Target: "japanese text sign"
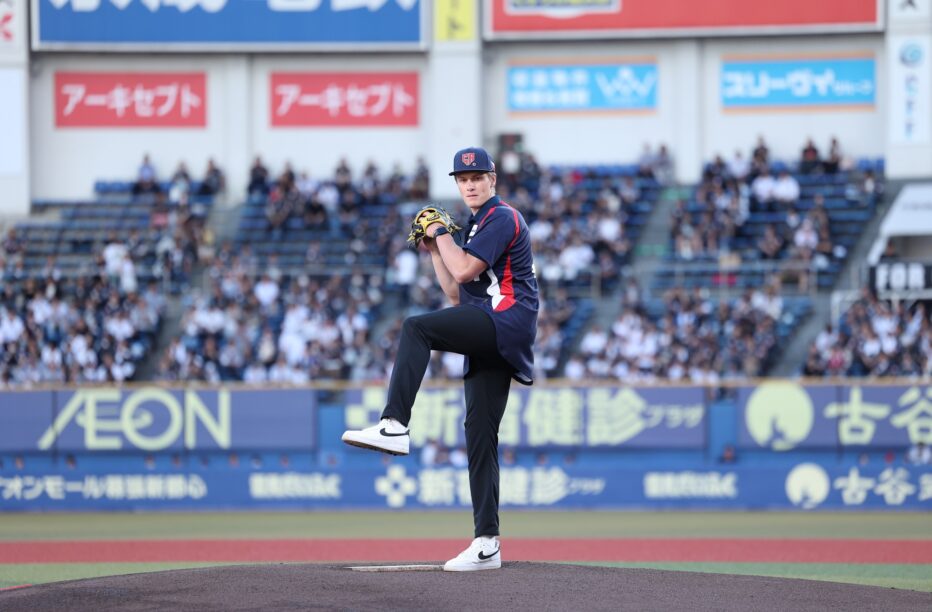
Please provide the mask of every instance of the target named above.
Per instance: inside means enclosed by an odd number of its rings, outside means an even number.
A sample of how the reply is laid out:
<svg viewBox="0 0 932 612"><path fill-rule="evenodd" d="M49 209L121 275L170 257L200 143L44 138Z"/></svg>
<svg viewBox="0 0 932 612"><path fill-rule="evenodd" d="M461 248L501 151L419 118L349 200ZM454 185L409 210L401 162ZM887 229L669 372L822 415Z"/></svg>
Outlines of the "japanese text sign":
<svg viewBox="0 0 932 612"><path fill-rule="evenodd" d="M272 126L417 126L419 119L419 74L414 72L360 73L322 73L272 73L270 80L270 120Z"/></svg>
<svg viewBox="0 0 932 612"><path fill-rule="evenodd" d="M922 442L932 445L932 387L920 385L910 386L801 386L793 382L782 381L764 383L755 387L743 387L738 390L737 398L740 418L739 443L747 447L760 447L783 451L799 448L812 448L842 446L871 446L889 449Z"/></svg>
<svg viewBox="0 0 932 612"><path fill-rule="evenodd" d="M613 111L648 111L656 109L657 97L658 68L652 59L628 61L624 63L572 64L525 64L509 66L507 78L508 104L510 112Z"/></svg>
<svg viewBox="0 0 932 612"><path fill-rule="evenodd" d="M792 58L768 57L724 59L721 70L721 102L725 110L768 108L772 109L806 107L873 107L876 93L875 61L872 56L854 56L826 58Z"/></svg>
<svg viewBox="0 0 932 612"><path fill-rule="evenodd" d="M694 0L688 3L681 0L486 0L486 37L491 38L547 38L625 36L722 34L745 35L752 31L785 33L818 30L860 31L881 29L880 0L784 0L780 2L748 2L744 0Z"/></svg>
<svg viewBox="0 0 932 612"><path fill-rule="evenodd" d="M379 465L377 456L367 467L329 466L310 471L266 466L261 470L232 468L213 464L193 470L147 469L143 474L126 465L126 458L101 458L91 472L79 458L78 469L0 473L0 510L122 510L266 508L395 509L470 508L471 500L468 470L461 468L404 464ZM927 466L888 466L874 467L838 466L832 460L784 466L749 465L712 468L698 464L685 468L562 465L501 465L500 504L505 507L544 508L718 509L881 510L929 510L932 506L932 470Z"/></svg>
<svg viewBox="0 0 932 612"><path fill-rule="evenodd" d="M512 389L500 428L499 440L502 445L519 447L621 447L700 448L704 446L706 414L702 388L675 388L671 389L596 386L587 388L552 388ZM419 393L412 414L411 435L413 444L421 445L434 438L450 448L464 443L463 427L465 408L462 389L422 389ZM370 388L363 391L347 391L346 427L351 428L366 427L377 421L386 401L384 388Z"/></svg>
<svg viewBox="0 0 932 612"><path fill-rule="evenodd" d="M57 127L176 127L197 128L206 126L207 91L205 73L151 73L55 72L55 114Z"/></svg>
<svg viewBox="0 0 932 612"><path fill-rule="evenodd" d="M316 48L420 48L423 43L423 8L419 0L45 0L34 0L33 43L36 49L109 48L169 51L216 49L234 50L255 48L294 49Z"/></svg>

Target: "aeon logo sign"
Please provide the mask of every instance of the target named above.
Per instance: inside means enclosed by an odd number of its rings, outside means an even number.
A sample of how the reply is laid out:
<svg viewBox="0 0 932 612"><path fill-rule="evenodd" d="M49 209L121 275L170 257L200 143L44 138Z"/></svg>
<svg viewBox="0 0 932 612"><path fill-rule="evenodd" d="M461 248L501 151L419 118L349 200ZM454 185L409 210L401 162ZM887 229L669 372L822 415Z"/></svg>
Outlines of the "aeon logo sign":
<svg viewBox="0 0 932 612"><path fill-rule="evenodd" d="M97 389L79 389L73 394L37 442L39 450L48 450L58 441L67 437L72 446L80 441L85 450L118 450L129 448L150 451L157 451L172 447L182 440L185 448L197 448L199 431L205 431L218 448L229 448L231 441L231 413L230 396L227 390L218 390L216 411L209 409L200 396L192 390L185 390L182 397L160 388L145 388L133 391L124 397L120 389L101 388ZM83 429L83 439L74 434L77 428Z"/></svg>

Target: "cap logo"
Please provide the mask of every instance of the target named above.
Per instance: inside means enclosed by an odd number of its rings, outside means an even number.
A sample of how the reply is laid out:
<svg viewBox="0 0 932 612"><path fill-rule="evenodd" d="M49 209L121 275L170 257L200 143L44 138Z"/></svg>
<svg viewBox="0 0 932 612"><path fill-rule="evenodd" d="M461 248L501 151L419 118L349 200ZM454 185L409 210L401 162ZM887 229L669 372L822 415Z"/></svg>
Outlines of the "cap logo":
<svg viewBox="0 0 932 612"><path fill-rule="evenodd" d="M473 152L461 153L461 160L464 165L469 166L474 164L475 160L475 153Z"/></svg>

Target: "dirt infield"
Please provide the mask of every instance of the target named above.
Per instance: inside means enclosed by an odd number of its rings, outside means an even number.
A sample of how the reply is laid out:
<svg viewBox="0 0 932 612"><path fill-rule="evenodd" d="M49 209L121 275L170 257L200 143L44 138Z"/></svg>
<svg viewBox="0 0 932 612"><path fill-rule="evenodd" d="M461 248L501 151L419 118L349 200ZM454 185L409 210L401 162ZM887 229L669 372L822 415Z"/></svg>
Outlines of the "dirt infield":
<svg viewBox="0 0 932 612"><path fill-rule="evenodd" d="M507 561L501 570L470 573L420 572L371 573L350 571L344 566L289 564L220 567L117 576L49 584L0 592L0 609L7 611L80 611L219 610L379 610L444 611L598 610L781 611L837 610L926 612L932 608L932 594L910 591L803 580L634 569L622 569Z"/></svg>

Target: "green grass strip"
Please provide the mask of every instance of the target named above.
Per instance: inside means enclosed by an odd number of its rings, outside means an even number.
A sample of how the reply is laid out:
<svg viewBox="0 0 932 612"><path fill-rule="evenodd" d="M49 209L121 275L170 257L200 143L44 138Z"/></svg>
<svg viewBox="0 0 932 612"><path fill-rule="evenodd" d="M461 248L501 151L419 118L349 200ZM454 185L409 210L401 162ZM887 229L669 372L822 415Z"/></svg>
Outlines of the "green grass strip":
<svg viewBox="0 0 932 612"><path fill-rule="evenodd" d="M472 518L469 511L429 512L324 512L132 513L73 513L5 514L0 522L0 540L191 539L264 538L410 538L445 538L472 537ZM932 539L932 523L928 513L888 512L809 513L799 512L701 512L511 511L504 507L501 518L502 537L607 538L691 538L695 537L756 538L851 538L923 540Z"/></svg>
<svg viewBox="0 0 932 612"><path fill-rule="evenodd" d="M649 563L627 562L574 563L574 564L610 567L637 568L729 574L751 575L848 583L928 592L932 592L932 565L886 564L840 564L818 563L759 563L681 562Z"/></svg>

